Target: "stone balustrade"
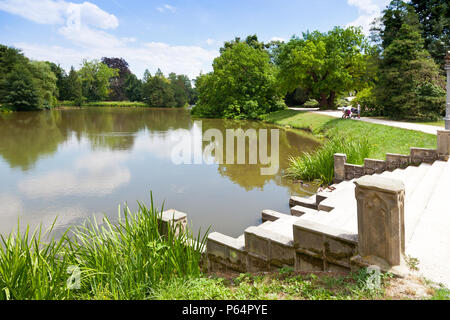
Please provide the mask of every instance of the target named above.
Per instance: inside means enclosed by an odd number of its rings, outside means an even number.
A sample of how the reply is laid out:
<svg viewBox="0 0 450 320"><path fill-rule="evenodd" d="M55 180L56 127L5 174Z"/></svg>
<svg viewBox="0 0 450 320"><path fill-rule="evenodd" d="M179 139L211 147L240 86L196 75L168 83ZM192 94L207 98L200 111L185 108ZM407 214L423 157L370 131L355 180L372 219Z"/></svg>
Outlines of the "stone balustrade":
<svg viewBox="0 0 450 320"><path fill-rule="evenodd" d="M445 161L449 160L450 150L450 130L439 130L437 133L437 149L415 148L410 148L410 154L406 155L389 153L386 154L386 160L365 159L364 165L347 164L347 156L344 154L334 154L334 183L338 183L355 179L368 175L372 175L376 173L381 173L385 171L392 171L396 169L403 169L411 165L419 165L423 163L431 164L438 160Z"/></svg>

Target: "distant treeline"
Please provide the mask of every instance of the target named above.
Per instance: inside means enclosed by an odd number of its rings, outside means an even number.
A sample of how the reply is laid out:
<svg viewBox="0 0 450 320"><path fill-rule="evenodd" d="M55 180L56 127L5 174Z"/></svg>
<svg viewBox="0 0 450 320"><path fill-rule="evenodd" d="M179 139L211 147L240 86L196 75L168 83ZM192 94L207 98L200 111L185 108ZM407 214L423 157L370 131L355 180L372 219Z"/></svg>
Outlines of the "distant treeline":
<svg viewBox="0 0 450 320"><path fill-rule="evenodd" d="M140 102L152 107L182 107L195 102L195 91L188 76L172 73L166 78L159 68L153 77L147 69L142 80L130 71L128 63L122 58L104 58L100 60L84 60L80 69L76 71L73 66L68 73L59 65L46 61L33 61L24 56L19 49L0 45L0 105L11 110L35 110L55 107L62 101L69 101L74 105L90 104L103 101L123 101Z"/></svg>

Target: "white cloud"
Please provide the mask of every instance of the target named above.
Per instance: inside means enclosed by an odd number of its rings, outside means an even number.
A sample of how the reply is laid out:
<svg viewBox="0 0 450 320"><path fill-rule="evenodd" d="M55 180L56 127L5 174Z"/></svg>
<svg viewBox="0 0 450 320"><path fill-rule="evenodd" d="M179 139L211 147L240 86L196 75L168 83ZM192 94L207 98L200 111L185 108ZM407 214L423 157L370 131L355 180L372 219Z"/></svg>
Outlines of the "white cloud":
<svg viewBox="0 0 450 320"><path fill-rule="evenodd" d="M168 4L165 4L165 5L161 7L157 7L157 10L160 12L167 12L165 11L175 12L176 10L176 8L175 7Z"/></svg>
<svg viewBox="0 0 450 320"><path fill-rule="evenodd" d="M147 68L153 73L159 68L166 74L173 72L187 75L191 78L198 76L200 71L207 72L211 69L212 60L218 55L218 49L207 50L197 46L179 46L156 42L139 44L136 38L130 37L119 38L106 30L118 28L119 24L118 18L89 2L77 4L71 2L56 0L45 0L41 1L29 0L0 0L0 9L23 17L32 21L43 24L59 25L58 33L73 44L74 48L66 48L58 46L17 42L12 44L21 49L30 59L47 60L61 64L67 71L72 65L77 68L84 58L91 59L114 55L126 59L134 73L141 77ZM168 5L161 7L164 11L176 11L175 7Z"/></svg>
<svg viewBox="0 0 450 320"><path fill-rule="evenodd" d="M179 46L156 42L152 42L141 45L137 45L132 48L126 46L126 39L109 38L108 34L105 34L102 42L95 43L95 39L100 39L98 34L80 36L77 41L87 43L92 43L92 46L87 45L77 49L64 48L60 46L52 46L36 44L23 43L19 42L14 44L15 47L22 49L26 56L38 60L48 60L59 64L68 71L72 65L77 68L80 64L83 58L90 59L96 59L113 54L115 56L124 58L129 64L131 69L138 77L142 77L145 69L149 69L153 75L159 67L166 74L173 72L180 74L186 74L192 79L198 76L200 71L209 72L212 68L212 62L219 54L218 50L209 50L196 46ZM68 37L73 37L74 35L67 34Z"/></svg>
<svg viewBox="0 0 450 320"><path fill-rule="evenodd" d="M40 24L59 25L66 23L74 23L104 29L112 29L118 27L118 20L115 16L104 11L94 4L88 2L84 2L80 4L58 0L42 0L38 1L34 0L0 0L0 10L17 15Z"/></svg>
<svg viewBox="0 0 450 320"><path fill-rule="evenodd" d="M61 24L65 22L64 13L67 8L67 3L63 1L41 0L43 1L23 0L4 0L0 2L0 10L17 15L40 24Z"/></svg>
<svg viewBox="0 0 450 320"><path fill-rule="evenodd" d="M361 26L365 35L369 34L372 22L381 15L382 10L389 4L390 0L347 0L347 3L351 6L357 7L359 15L357 19L346 25L349 26Z"/></svg>

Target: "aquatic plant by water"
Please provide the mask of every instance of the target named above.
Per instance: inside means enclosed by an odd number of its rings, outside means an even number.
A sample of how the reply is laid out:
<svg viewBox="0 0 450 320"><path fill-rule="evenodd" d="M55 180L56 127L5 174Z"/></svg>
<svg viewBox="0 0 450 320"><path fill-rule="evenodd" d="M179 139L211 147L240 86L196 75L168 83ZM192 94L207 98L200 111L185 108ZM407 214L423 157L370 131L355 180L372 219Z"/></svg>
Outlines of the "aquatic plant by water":
<svg viewBox="0 0 450 320"><path fill-rule="evenodd" d="M11 299L147 299L155 286L176 277L192 277L199 276L201 271L199 265L201 257L201 250L205 243L206 236L200 237L200 231L196 238L188 229L177 236L171 228L166 236L162 235L158 226L158 219L163 211L155 209L152 200L150 208L139 202L139 211L133 215L127 206L114 224L105 217L101 224L94 219L87 222L82 226L66 231L58 241L53 238L44 242L45 236L50 233L52 228L46 233L42 233L40 229L30 235L29 227L23 234L18 230L5 237L1 237L0 256L0 300Z"/></svg>
<svg viewBox="0 0 450 320"><path fill-rule="evenodd" d="M310 153L306 153L298 157L290 157L290 165L286 172L286 176L295 179L299 179L308 181L319 180L323 183L328 184L332 183L334 175L334 153L343 153L347 155L347 162L354 164L362 164L365 158L369 157L371 150L371 146L369 142L366 138L355 138L336 136L321 146L316 152Z"/></svg>

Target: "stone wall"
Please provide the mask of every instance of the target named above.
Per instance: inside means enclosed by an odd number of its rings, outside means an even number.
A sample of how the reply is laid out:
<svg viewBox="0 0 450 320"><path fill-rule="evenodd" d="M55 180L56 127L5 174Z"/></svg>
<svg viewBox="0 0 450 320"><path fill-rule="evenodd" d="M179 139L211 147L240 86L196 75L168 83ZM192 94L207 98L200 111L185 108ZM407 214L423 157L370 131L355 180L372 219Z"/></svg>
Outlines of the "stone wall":
<svg viewBox="0 0 450 320"><path fill-rule="evenodd" d="M284 267L290 267L296 271L323 271L348 272L352 270L351 260L357 253L358 243L356 235L347 234L343 231L313 222L299 219L292 227L293 237L284 236L259 227L251 227L245 230L244 235L236 239L219 233L211 233L208 238L206 252L209 272L227 272L232 271L241 273L250 272L263 272L274 271ZM274 221L284 215L272 211L267 214L267 209L263 214L268 221Z"/></svg>
<svg viewBox="0 0 450 320"><path fill-rule="evenodd" d="M438 160L442 161L446 161L449 159L450 151L450 130L442 130L437 132L437 149L415 148L410 148L410 154L406 155L389 153L386 154L386 160L365 159L364 165L347 164L347 156L344 154L334 154L334 183L356 179L366 175L372 175L377 173L381 173L385 171L392 171L396 169L403 169L411 165L419 165L423 163L431 164Z"/></svg>

